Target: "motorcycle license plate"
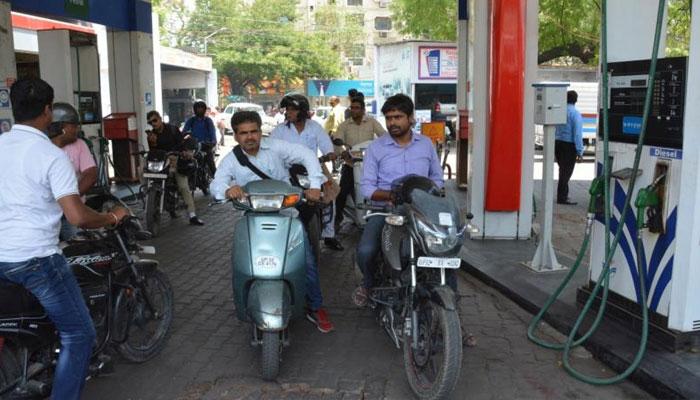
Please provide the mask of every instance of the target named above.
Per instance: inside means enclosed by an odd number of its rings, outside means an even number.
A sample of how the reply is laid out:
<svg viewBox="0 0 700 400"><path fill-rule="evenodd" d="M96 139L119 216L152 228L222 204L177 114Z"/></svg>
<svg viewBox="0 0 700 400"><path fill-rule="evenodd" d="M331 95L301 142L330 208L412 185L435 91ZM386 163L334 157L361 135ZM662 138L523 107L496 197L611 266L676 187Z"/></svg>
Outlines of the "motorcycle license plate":
<svg viewBox="0 0 700 400"><path fill-rule="evenodd" d="M146 178L165 179L167 179L167 175L166 174L154 173L143 173L143 177Z"/></svg>
<svg viewBox="0 0 700 400"><path fill-rule="evenodd" d="M428 257L419 257L417 261L417 266L424 268L435 268L458 269L461 263L461 259L457 258L450 258Z"/></svg>
<svg viewBox="0 0 700 400"><path fill-rule="evenodd" d="M150 255L154 255L156 254L156 250L154 246L140 246L140 253Z"/></svg>
<svg viewBox="0 0 700 400"><path fill-rule="evenodd" d="M272 256L260 256L256 258L255 263L255 267L258 268L276 268L280 267L280 260L278 257Z"/></svg>

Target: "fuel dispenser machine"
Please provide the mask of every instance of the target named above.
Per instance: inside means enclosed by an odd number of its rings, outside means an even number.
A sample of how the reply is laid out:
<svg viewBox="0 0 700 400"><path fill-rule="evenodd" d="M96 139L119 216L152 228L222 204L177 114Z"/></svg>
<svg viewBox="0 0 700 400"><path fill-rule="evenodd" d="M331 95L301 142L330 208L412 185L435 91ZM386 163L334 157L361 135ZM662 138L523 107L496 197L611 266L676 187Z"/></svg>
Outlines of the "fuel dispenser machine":
<svg viewBox="0 0 700 400"><path fill-rule="evenodd" d="M679 270L689 268L700 268L700 265L681 265L673 262L676 251L676 227L683 221L678 221L679 201L684 192L680 184L683 165L683 134L687 72L687 57L658 59L651 108L638 171L632 170L642 123L644 103L649 80L650 60L626 61L609 64L609 89L607 94L609 107L609 146L611 221L610 242L619 225L623 225L622 236L612 259L610 272L608 310L616 316L626 318L639 316L638 293L638 261L644 274L651 325L652 340L675 351L699 336L692 331L700 331L700 309L687 309L685 302L686 296L700 296L700 281L674 288L674 278ZM578 300L582 303L586 301L601 273L605 259L605 228L603 216L603 198L599 197L592 233L589 283L578 290ZM631 176L636 173L638 179L631 197L631 206L626 216L621 216ZM603 175L602 118L596 157L598 177ZM683 307L682 318L669 318L676 307ZM641 240L636 239L641 226Z"/></svg>

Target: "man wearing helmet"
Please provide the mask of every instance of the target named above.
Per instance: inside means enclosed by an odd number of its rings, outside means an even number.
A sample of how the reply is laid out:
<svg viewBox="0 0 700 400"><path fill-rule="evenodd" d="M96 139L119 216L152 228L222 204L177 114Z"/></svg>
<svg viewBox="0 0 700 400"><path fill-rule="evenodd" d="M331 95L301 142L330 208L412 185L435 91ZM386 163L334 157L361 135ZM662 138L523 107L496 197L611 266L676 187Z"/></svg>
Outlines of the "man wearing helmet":
<svg viewBox="0 0 700 400"><path fill-rule="evenodd" d="M49 128L49 137L53 143L64 151L69 158L74 168L78 182L79 193L83 202L85 202L85 195L88 191L97 181L97 167L93 156L85 142L78 138L79 126L79 117L77 112L73 106L67 103L58 102L53 105L52 118L52 122ZM68 240L75 236L77 232L77 228L66 221L65 216L61 220L60 240Z"/></svg>
<svg viewBox="0 0 700 400"><path fill-rule="evenodd" d="M303 95L295 94L284 96L281 102L280 108L285 108L286 118L286 123L278 125L270 134L270 137L294 143L298 143L303 145L310 149L315 153L319 151L331 160L335 160L334 146L330 138L321 125L309 118L309 114L310 108L308 100ZM339 251L343 251L343 246L335 237L334 221L335 217L334 211L330 223L325 225L321 236L324 238L324 244L331 249Z"/></svg>
<svg viewBox="0 0 700 400"><path fill-rule="evenodd" d="M216 129L212 120L206 115L207 107L206 103L201 100L197 100L193 105L194 116L190 117L186 122L183 131L185 135L190 134L200 143L204 145L203 149L206 153L206 162L210 169L212 176L216 171L216 165L214 159L213 149L217 142L216 135Z"/></svg>

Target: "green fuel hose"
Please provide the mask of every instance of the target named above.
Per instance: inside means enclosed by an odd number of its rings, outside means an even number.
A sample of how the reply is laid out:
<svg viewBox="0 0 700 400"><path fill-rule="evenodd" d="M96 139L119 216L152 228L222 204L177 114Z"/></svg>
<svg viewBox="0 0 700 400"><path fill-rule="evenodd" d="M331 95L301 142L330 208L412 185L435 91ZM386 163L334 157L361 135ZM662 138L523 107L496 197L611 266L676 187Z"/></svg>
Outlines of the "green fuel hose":
<svg viewBox="0 0 700 400"><path fill-rule="evenodd" d="M597 330L604 314L609 290L610 264L621 237L624 223L618 224L612 244L610 242L610 220L611 216L608 111L607 15L607 0L602 1L601 61L603 74L602 102L603 134L603 184L605 235L605 258L601 272L594 288L564 343L549 343L535 337L535 330L545 314L571 280L579 267L589 244L595 209L594 202L600 194L600 180L594 180L589 191L591 196L585 236L574 265L560 285L548 299L545 304L529 325L527 335L530 340L543 347L552 349L563 350L563 365L566 371L575 378L587 383L597 385L606 385L620 382L632 374L640 364L646 350L648 335L648 317L647 296L641 259L642 238L641 234L643 222L638 217L638 232L636 241L639 288L638 299L642 313L643 324L639 347L633 360L627 369L618 375L607 378L592 377L581 373L572 367L569 360L571 349L583 343ZM636 148L633 169L623 209L619 219L623 222L629 210L638 172L651 105L665 5L665 0L659 0L657 18L641 129ZM602 287L601 305L594 322L585 334L576 339L579 330L587 314L590 310Z"/></svg>

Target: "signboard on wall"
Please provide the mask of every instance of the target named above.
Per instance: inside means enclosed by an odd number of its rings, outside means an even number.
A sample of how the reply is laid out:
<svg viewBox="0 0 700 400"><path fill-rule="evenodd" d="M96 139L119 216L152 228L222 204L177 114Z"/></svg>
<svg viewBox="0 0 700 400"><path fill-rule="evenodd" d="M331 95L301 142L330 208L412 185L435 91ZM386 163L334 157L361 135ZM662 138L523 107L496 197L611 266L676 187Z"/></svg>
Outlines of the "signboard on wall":
<svg viewBox="0 0 700 400"><path fill-rule="evenodd" d="M458 56L456 47L442 46L428 47L420 46L418 53L418 79L425 80L457 79L458 71Z"/></svg>
<svg viewBox="0 0 700 400"><path fill-rule="evenodd" d="M307 83L307 95L312 97L323 96L331 96L348 97L348 90L353 89L353 88L363 93L365 97L374 97L374 81L370 80L309 80Z"/></svg>

